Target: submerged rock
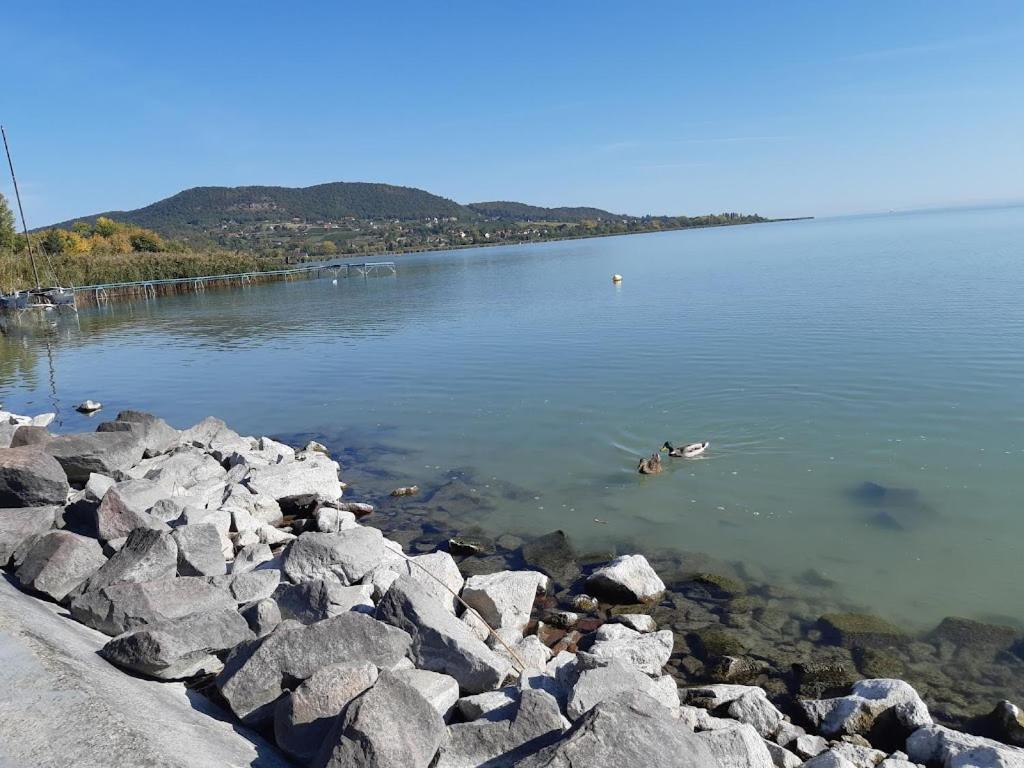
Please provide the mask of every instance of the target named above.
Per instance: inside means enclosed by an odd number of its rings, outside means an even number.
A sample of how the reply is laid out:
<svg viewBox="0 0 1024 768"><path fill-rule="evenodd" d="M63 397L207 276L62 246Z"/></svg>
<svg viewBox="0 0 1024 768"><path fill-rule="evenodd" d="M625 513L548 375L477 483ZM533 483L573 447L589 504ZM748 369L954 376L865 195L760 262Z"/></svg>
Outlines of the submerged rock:
<svg viewBox="0 0 1024 768"><path fill-rule="evenodd" d="M525 561L529 566L546 574L558 584L567 588L580 577L580 570L576 554L564 531L557 530L529 541L522 548L522 554Z"/></svg>
<svg viewBox="0 0 1024 768"><path fill-rule="evenodd" d="M822 635L822 639L826 642L848 648L858 647L871 648L880 648L907 642L909 638L902 630L884 619L870 614L852 613L834 613L823 615L818 622Z"/></svg>

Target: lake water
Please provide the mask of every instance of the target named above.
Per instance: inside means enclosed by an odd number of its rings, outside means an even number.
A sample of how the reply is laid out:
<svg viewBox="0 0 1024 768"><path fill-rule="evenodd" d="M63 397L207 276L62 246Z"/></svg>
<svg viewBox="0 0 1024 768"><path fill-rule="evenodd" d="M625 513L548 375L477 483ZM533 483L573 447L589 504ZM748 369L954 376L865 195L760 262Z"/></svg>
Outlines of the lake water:
<svg viewBox="0 0 1024 768"><path fill-rule="evenodd" d="M584 547L676 547L741 562L783 584L835 581L834 594L918 628L949 614L1024 622L1019 583L1024 527L1024 208L1005 208L818 220L403 256L396 277L288 282L81 310L79 317L45 332L11 329L0 348L0 397L9 410L34 413L59 408L62 431L94 427L71 406L89 397L106 403L105 415L129 407L153 410L180 427L214 413L245 434L321 434L332 446L361 445L392 484L437 483L455 468L469 468L477 485L513 483L524 491L499 497L477 520L486 530L538 533L561 527ZM670 461L660 477L637 476L636 461L666 441L711 440L706 458ZM868 481L896 490L879 501L854 492Z"/></svg>

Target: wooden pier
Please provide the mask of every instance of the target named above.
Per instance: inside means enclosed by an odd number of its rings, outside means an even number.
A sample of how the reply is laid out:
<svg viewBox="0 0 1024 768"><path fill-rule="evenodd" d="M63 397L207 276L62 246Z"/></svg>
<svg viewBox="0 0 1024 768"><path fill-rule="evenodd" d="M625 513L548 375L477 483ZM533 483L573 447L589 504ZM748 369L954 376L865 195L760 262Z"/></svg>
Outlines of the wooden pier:
<svg viewBox="0 0 1024 768"><path fill-rule="evenodd" d="M341 277L368 277L398 274L395 262L342 263L338 262L264 271L165 279L144 280L72 287L77 301L82 299L100 304L117 297L132 296L142 296L146 298L154 298L161 293L191 292L202 293L210 286L228 287L234 285L243 286L261 282L307 277L318 278L326 276Z"/></svg>

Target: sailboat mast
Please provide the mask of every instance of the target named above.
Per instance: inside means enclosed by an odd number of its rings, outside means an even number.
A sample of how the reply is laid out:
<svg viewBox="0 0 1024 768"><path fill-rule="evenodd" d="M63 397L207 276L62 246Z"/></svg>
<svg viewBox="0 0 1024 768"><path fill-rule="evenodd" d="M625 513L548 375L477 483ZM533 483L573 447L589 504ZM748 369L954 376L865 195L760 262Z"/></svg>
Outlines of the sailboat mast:
<svg viewBox="0 0 1024 768"><path fill-rule="evenodd" d="M42 288L39 277L31 241L28 231L23 209L8 142L4 128L0 125L0 134L2 136L18 207L28 250L33 273L36 283L36 289Z"/></svg>

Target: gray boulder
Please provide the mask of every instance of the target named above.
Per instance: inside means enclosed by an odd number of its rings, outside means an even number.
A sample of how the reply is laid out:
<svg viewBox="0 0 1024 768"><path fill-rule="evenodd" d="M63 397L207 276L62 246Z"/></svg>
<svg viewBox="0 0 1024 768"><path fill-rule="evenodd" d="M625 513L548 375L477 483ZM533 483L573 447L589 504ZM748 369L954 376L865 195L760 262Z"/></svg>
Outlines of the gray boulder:
<svg viewBox="0 0 1024 768"><path fill-rule="evenodd" d="M71 602L70 611L74 619L103 633L114 636L149 625L157 624L195 614L235 608L235 602L225 591L208 584L204 578L183 577L141 582L123 582L86 592L78 596Z"/></svg>
<svg viewBox="0 0 1024 768"><path fill-rule="evenodd" d="M156 530L169 530L167 523L149 512L156 504L170 495L166 488L144 478L116 483L107 490L95 512L97 534L100 539L107 541L127 536L135 528L150 528Z"/></svg>
<svg viewBox="0 0 1024 768"><path fill-rule="evenodd" d="M642 634L622 624L604 624L595 633L595 641L589 650L592 655L601 659L621 658L648 675L659 675L672 654L674 642L674 634L669 630Z"/></svg>
<svg viewBox="0 0 1024 768"><path fill-rule="evenodd" d="M831 699L802 701L801 705L809 721L825 736L851 735L856 734L865 735L872 731L882 715L886 713L892 714L882 724L890 727L894 724L908 732L932 723L927 707L915 690L906 682L896 679L869 679L859 681L854 684L850 695Z"/></svg>
<svg viewBox="0 0 1024 768"><path fill-rule="evenodd" d="M482 640L490 634L486 625L495 630L510 629L521 635L530 619L532 608L537 595L546 591L550 583L546 576L536 571L503 571L494 574L471 576L465 583L462 593L463 600L477 612L465 611L462 618Z"/></svg>
<svg viewBox="0 0 1024 768"><path fill-rule="evenodd" d="M63 508L56 506L45 507L24 507L0 509L0 567L6 567L15 551L20 546L29 538L43 533L53 528L58 515Z"/></svg>
<svg viewBox="0 0 1024 768"><path fill-rule="evenodd" d="M244 482L253 492L268 496L283 504L295 504L330 503L338 501L343 494L339 474L340 466L328 457L318 453L307 454L304 459L282 464L260 465L251 466Z"/></svg>
<svg viewBox="0 0 1024 768"><path fill-rule="evenodd" d="M265 598L247 604L239 608L239 612L247 622L251 629L258 638L262 638L274 630L282 621L281 612L276 602L271 598Z"/></svg>
<svg viewBox="0 0 1024 768"><path fill-rule="evenodd" d="M402 557L389 547L379 529L360 526L334 534L313 532L305 532L287 548L283 562L283 571L291 582L298 583L319 579L338 581L347 585L358 583L368 572L387 562L402 562Z"/></svg>
<svg viewBox="0 0 1024 768"><path fill-rule="evenodd" d="M445 725L439 714L414 688L388 672L383 672L371 689L351 703L336 723L313 764L319 768L429 768L446 734Z"/></svg>
<svg viewBox="0 0 1024 768"><path fill-rule="evenodd" d="M129 534L123 547L108 560L84 584L81 591L86 592L98 589L121 582L143 582L173 578L176 574L178 553L177 548L169 533L145 528L137 528Z"/></svg>
<svg viewBox="0 0 1024 768"><path fill-rule="evenodd" d="M650 697L636 691L630 691L601 702L580 719L558 742L518 762L518 768L576 768L580 766L670 766L674 768L723 768L698 736L688 731L662 706Z"/></svg>
<svg viewBox="0 0 1024 768"><path fill-rule="evenodd" d="M767 695L762 688L755 688L730 702L727 712L730 717L740 722L751 726L765 739L773 738L778 731L784 720L783 714L768 700Z"/></svg>
<svg viewBox="0 0 1024 768"><path fill-rule="evenodd" d="M229 593L238 604L243 604L272 597L279 585L281 577L280 571L272 569L259 569L247 572L227 574L222 576L208 577L209 583L222 589Z"/></svg>
<svg viewBox="0 0 1024 768"><path fill-rule="evenodd" d="M42 534L35 538L25 552L15 572L15 578L23 588L44 594L59 602L86 580L106 562L101 546L96 540L63 530L54 530Z"/></svg>
<svg viewBox="0 0 1024 768"><path fill-rule="evenodd" d="M738 723L735 727L701 732L698 736L708 748L721 768L774 768L774 762L765 742L752 726Z"/></svg>
<svg viewBox="0 0 1024 768"><path fill-rule="evenodd" d="M118 413L114 421L104 422L97 426L97 432L128 432L137 438L142 445L145 456L153 456L168 451L175 447L180 441L180 433L169 425L164 420L145 412L130 410L126 410Z"/></svg>
<svg viewBox="0 0 1024 768"><path fill-rule="evenodd" d="M854 764L841 754L832 750L828 750L822 752L804 764L804 768L859 768Z"/></svg>
<svg viewBox="0 0 1024 768"><path fill-rule="evenodd" d="M243 510L249 513L257 525L261 523L273 525L279 524L283 519L283 513L279 504L275 499L264 494L255 493L242 484L235 483L228 485L221 507L225 509Z"/></svg>
<svg viewBox="0 0 1024 768"><path fill-rule="evenodd" d="M592 594L603 597L611 602L626 603L652 602L665 592L665 585L643 555L635 554L619 557L594 572L586 581L587 590Z"/></svg>
<svg viewBox="0 0 1024 768"><path fill-rule="evenodd" d="M97 473L119 478L142 459L145 448L137 436L126 432L104 432L61 435L55 437L46 444L45 451L51 455L62 465L70 483L83 484L87 482L91 473Z"/></svg>
<svg viewBox="0 0 1024 768"><path fill-rule="evenodd" d="M58 505L62 506L66 503L69 490L68 479L63 468L53 457L39 449L25 447L21 448L0 448L0 507L34 507Z"/></svg>
<svg viewBox="0 0 1024 768"><path fill-rule="evenodd" d="M408 634L362 614L350 612L307 626L285 621L266 637L234 649L217 681L218 688L234 713L245 722L254 723L266 722L273 714L273 704L286 688L309 678L316 670L333 663L367 661L381 668L390 668L406 656L411 640Z"/></svg>
<svg viewBox="0 0 1024 768"><path fill-rule="evenodd" d="M180 447L171 452L141 461L128 472L131 477L148 479L164 487L170 496L188 495L197 488L216 488L223 485L226 472L216 459L196 448L188 447ZM224 490L221 486L219 498L223 498Z"/></svg>
<svg viewBox="0 0 1024 768"><path fill-rule="evenodd" d="M459 689L458 682L451 676L427 670L411 668L394 670L394 676L416 689L434 708L446 721L459 698Z"/></svg>
<svg viewBox="0 0 1024 768"><path fill-rule="evenodd" d="M278 604L283 618L297 620L304 624L311 624L329 617L350 611L356 611L372 614L375 606L370 598L371 588L367 585L346 586L336 581L325 581L319 579L295 585L282 585L275 593L275 598Z"/></svg>
<svg viewBox="0 0 1024 768"><path fill-rule="evenodd" d="M118 636L108 641L101 651L101 655L115 665L138 673L165 680L182 679L202 673L219 672L222 666L217 654L253 638L253 634L240 614L232 607L170 620L147 626Z"/></svg>
<svg viewBox="0 0 1024 768"><path fill-rule="evenodd" d="M318 532L336 533L356 526L356 516L353 512L332 507L322 507L316 511L315 518Z"/></svg>
<svg viewBox="0 0 1024 768"><path fill-rule="evenodd" d="M171 535L178 549L177 572L179 576L211 576L226 574L226 564L222 550L220 533L213 523L200 523L176 528Z"/></svg>
<svg viewBox="0 0 1024 768"><path fill-rule="evenodd" d="M608 622L615 623L620 623L638 632L645 633L653 632L657 629L657 625L653 617L647 614L618 614L610 618Z"/></svg>
<svg viewBox="0 0 1024 768"><path fill-rule="evenodd" d="M911 761L946 768L1024 768L1024 749L1003 744L993 740L967 734L933 724L921 727L908 737L906 744L906 752Z"/></svg>
<svg viewBox="0 0 1024 768"><path fill-rule="evenodd" d="M224 716L223 710L179 683L160 682L122 673L96 653L108 638L63 616L59 607L24 594L0 579L0 643L4 692L0 702L0 763L11 768L109 768L219 768L247 766L253 768L288 768L292 765L262 738Z"/></svg>
<svg viewBox="0 0 1024 768"><path fill-rule="evenodd" d="M364 576L361 583L372 585L374 599L379 600L399 576L406 575L419 582L428 593L453 614L457 612L458 602L456 596L463 590L464 580L457 564L448 552L435 552L407 558L389 558L386 563L375 568Z"/></svg>
<svg viewBox="0 0 1024 768"><path fill-rule="evenodd" d="M369 662L331 664L318 670L293 691L287 693L278 701L274 714L274 728L275 740L278 746L302 762L307 763L316 756L324 740L330 732L334 721L350 702L373 685L378 677L377 667Z"/></svg>
<svg viewBox="0 0 1024 768"><path fill-rule="evenodd" d="M265 543L259 542L242 547L236 554L231 567L231 574L238 574L254 570L262 564L272 560L273 556L269 546Z"/></svg>
<svg viewBox="0 0 1024 768"><path fill-rule="evenodd" d="M508 686L496 690L459 698L456 704L457 709L462 718L468 721L483 719L491 721L508 720L512 718L519 701L520 692L516 687Z"/></svg>
<svg viewBox="0 0 1024 768"><path fill-rule="evenodd" d="M525 690L522 694L512 720L495 721L481 720L449 726L447 739L441 747L434 768L475 768L482 765L491 768L510 768L520 760L552 744L560 738L566 727L556 700L547 693L537 690Z"/></svg>
<svg viewBox="0 0 1024 768"><path fill-rule="evenodd" d="M470 693L478 693L496 688L501 684L510 671L507 661L496 654L465 624L450 613L425 590L420 583L407 576L401 576L391 587L378 604L376 614L378 619L407 631L412 638L411 657L417 667L450 675L458 681L461 688Z"/></svg>
<svg viewBox="0 0 1024 768"><path fill-rule="evenodd" d="M235 450L250 450L253 444L251 439L241 437L238 433L231 430L223 420L211 416L206 418L189 428L182 431L179 436L181 445L196 447L213 452L229 453Z"/></svg>
<svg viewBox="0 0 1024 768"><path fill-rule="evenodd" d="M621 659L614 659L603 665L582 669L570 692L566 707L566 714L572 720L576 720L601 702L628 691L638 691L656 700L672 713L679 712L679 695L675 681L667 676L655 680Z"/></svg>

